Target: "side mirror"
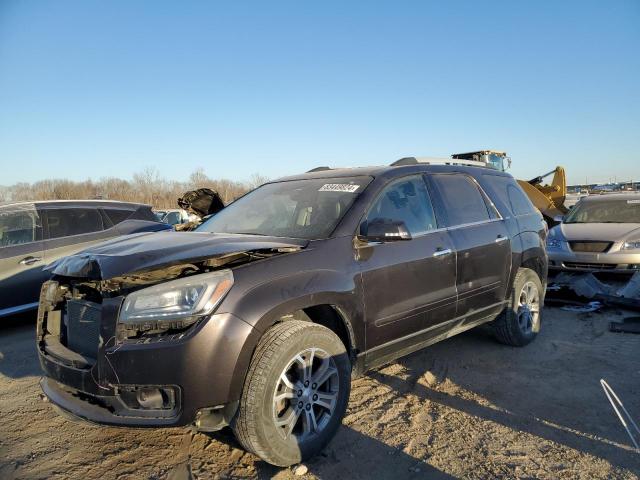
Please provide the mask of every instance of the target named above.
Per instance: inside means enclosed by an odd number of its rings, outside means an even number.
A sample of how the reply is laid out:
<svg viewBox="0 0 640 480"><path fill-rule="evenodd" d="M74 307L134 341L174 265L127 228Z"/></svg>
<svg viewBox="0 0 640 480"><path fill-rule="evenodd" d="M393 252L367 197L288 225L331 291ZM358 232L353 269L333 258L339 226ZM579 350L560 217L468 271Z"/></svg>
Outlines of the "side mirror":
<svg viewBox="0 0 640 480"><path fill-rule="evenodd" d="M404 240L411 240L412 237L406 225L403 221L393 220L386 218L376 218L371 221L363 225L365 230L362 234L363 239L370 241L386 242Z"/></svg>

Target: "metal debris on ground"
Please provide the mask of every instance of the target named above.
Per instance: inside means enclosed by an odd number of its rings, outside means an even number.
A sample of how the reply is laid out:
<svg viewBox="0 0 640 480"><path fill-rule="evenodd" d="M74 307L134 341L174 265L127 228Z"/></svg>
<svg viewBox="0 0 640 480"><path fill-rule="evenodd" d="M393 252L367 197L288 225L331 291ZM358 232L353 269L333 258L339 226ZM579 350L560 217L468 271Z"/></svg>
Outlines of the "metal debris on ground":
<svg viewBox="0 0 640 480"><path fill-rule="evenodd" d="M621 297L635 299L640 299L640 272L636 272L625 286L619 289L616 293L616 295Z"/></svg>
<svg viewBox="0 0 640 480"><path fill-rule="evenodd" d="M602 282L593 273L581 274L574 274L563 272L556 276L547 288L549 303L569 304L562 309L577 312L594 311L604 306L615 306L640 311L640 272L634 273L630 280L623 285L612 285ZM593 300L586 304L580 300ZM594 308L594 302L599 303L598 308Z"/></svg>
<svg viewBox="0 0 640 480"><path fill-rule="evenodd" d="M585 313L594 312L598 310L602 307L602 303L597 301L593 301L583 305L565 305L559 308L563 309L562 310L579 313Z"/></svg>
<svg viewBox="0 0 640 480"><path fill-rule="evenodd" d="M570 289L578 295L590 299L599 294L603 294L614 295L616 288L606 284L597 279L592 273L576 275L562 272L554 280L553 285Z"/></svg>
<svg viewBox="0 0 640 480"><path fill-rule="evenodd" d="M622 333L633 333L640 334L640 317L629 317L625 318L622 322L610 322L609 327L610 332Z"/></svg>
<svg viewBox="0 0 640 480"><path fill-rule="evenodd" d="M620 421L631 439L632 442L639 454L640 452L640 447L634 435L638 435L640 438L640 429L626 409L621 401L613 390L604 379L600 379L600 383L608 399ZM633 428L633 434L630 428L629 423ZM624 414L623 416L620 411Z"/></svg>

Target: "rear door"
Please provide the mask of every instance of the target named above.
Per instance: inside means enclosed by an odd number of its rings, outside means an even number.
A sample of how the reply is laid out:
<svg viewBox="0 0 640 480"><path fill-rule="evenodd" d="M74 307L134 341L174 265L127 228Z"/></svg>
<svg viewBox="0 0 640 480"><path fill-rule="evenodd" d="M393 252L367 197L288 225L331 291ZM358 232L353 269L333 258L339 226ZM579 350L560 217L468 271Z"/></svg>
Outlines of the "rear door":
<svg viewBox="0 0 640 480"><path fill-rule="evenodd" d="M41 286L48 276L42 269L44 262L44 254L42 238L42 226L40 217L33 204L25 204L17 206L11 206L0 210L0 317L37 306Z"/></svg>
<svg viewBox="0 0 640 480"><path fill-rule="evenodd" d="M502 310L508 282L508 277L511 267L511 246L510 237L504 221L490 200L471 176L462 173L430 174L429 180L434 189L438 213L446 224L457 254L456 284L458 293L457 317L467 316L467 323L498 313Z"/></svg>
<svg viewBox="0 0 640 480"><path fill-rule="evenodd" d="M361 234L366 235L367 225L378 218L404 222L412 236L411 240L380 242L372 242L358 247L357 256L362 274L366 323L367 362L383 361L386 356L394 356L422 340L430 325L436 325L455 316L455 253L447 232L438 227L426 183L421 175L414 175L393 181L384 188L372 203L360 228Z"/></svg>

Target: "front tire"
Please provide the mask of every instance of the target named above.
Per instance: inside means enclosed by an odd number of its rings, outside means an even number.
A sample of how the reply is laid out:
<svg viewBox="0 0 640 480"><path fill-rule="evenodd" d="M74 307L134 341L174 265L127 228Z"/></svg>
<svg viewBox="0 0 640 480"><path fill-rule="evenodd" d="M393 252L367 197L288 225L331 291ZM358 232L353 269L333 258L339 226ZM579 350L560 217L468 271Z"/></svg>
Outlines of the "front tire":
<svg viewBox="0 0 640 480"><path fill-rule="evenodd" d="M542 317L542 306L544 299L544 293L541 281L535 271L527 268L520 268L517 272L509 298L509 302L504 311L493 323L494 333L498 341L504 344L512 346L525 346L535 339L540 330Z"/></svg>
<svg viewBox="0 0 640 480"><path fill-rule="evenodd" d="M320 452L337 432L347 407L350 389L351 365L345 346L336 334L324 326L302 321L285 321L274 326L265 333L256 349L246 378L237 416L231 424L237 438L244 448L272 464L279 466L288 466L304 460Z"/></svg>

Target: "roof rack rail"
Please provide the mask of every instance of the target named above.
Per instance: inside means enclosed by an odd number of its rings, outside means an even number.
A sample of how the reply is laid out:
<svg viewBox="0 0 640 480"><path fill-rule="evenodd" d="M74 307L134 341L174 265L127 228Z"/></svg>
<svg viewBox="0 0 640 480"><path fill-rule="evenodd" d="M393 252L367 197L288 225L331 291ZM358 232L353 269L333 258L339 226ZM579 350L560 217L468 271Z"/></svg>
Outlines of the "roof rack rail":
<svg viewBox="0 0 640 480"><path fill-rule="evenodd" d="M469 160L462 160L445 158L415 157L404 157L390 164L390 166L416 165L418 164L441 165L456 165L469 166L486 167L485 163L479 161Z"/></svg>
<svg viewBox="0 0 640 480"><path fill-rule="evenodd" d="M306 173L309 173L322 171L331 170L331 168L327 166L319 166L307 171Z"/></svg>

